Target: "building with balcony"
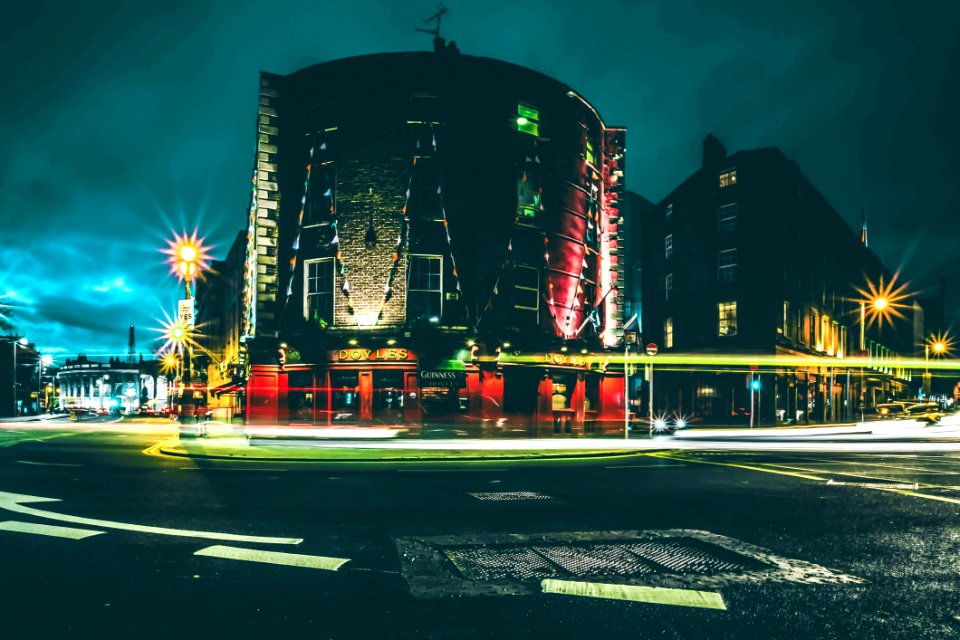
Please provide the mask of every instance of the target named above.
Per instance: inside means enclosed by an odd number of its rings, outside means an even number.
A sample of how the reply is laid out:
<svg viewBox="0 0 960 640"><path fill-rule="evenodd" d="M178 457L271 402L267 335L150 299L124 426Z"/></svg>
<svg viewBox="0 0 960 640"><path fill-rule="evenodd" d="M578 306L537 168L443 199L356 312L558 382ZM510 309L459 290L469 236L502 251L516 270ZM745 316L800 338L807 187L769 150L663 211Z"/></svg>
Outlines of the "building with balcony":
<svg viewBox="0 0 960 640"><path fill-rule="evenodd" d="M893 283L896 279L792 161L776 147L729 153L715 137L709 135L704 142L702 166L641 219L644 340L656 342L663 354L683 355L728 354L741 357L738 365L722 366L710 371L677 365L655 378L654 414L696 414L711 421L746 420L753 400L755 417L763 424L844 421L857 417L862 405L869 407L892 397L915 394L911 372L897 365L899 359L915 357L924 337L922 309L909 295L880 315L869 309L861 322L861 302L869 297L870 286ZM828 357L809 366L779 367L751 365L750 356ZM865 368L849 366L845 362L862 351L870 361Z"/></svg>
<svg viewBox="0 0 960 640"><path fill-rule="evenodd" d="M354 423L415 424L431 420L500 426L530 433L583 433L622 413L622 378L606 375L606 349L620 343L624 308L616 289L624 276L618 246L623 221L619 201L624 183L625 129L607 126L591 103L571 88L538 72L502 61L465 55L438 38L433 52L379 54L332 61L283 75L262 72L244 268L242 346L236 362L246 366L246 411L252 421L311 424Z"/></svg>

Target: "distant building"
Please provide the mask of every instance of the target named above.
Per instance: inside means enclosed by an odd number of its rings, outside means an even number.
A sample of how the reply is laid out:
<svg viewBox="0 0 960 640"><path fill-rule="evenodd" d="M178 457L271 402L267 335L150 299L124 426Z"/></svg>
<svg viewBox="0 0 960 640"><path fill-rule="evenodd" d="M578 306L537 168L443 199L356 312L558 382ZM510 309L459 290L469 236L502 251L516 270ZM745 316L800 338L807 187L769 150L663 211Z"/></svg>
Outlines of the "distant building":
<svg viewBox="0 0 960 640"><path fill-rule="evenodd" d="M849 420L857 416L861 397L868 407L891 397L914 394L911 373L897 365L898 358L916 356L922 335L922 309L911 299L903 299L902 315L890 324L867 323L863 347L872 363L864 373L844 365L844 359L860 352L860 301L868 281L890 283L893 276L800 171L778 148L766 148L729 154L715 137L706 137L701 167L644 216L641 227L644 339L657 343L662 353L821 356L835 357L836 365L778 369L748 367L748 363L711 372L673 371L655 377L654 413L694 413L712 420L745 420L750 407L750 386L758 390L756 416L764 423Z"/></svg>
<svg viewBox="0 0 960 640"><path fill-rule="evenodd" d="M79 355L75 360L67 359L57 372L60 405L65 408L75 407L132 413L142 408L162 409L166 407L169 379L160 371L160 363L154 360L111 358L106 362L90 360L84 355Z"/></svg>
<svg viewBox="0 0 960 640"><path fill-rule="evenodd" d="M43 390L44 386L40 377L40 354L33 343L20 344L18 335L0 336L0 416L5 417L36 413L43 402L41 398L45 397Z"/></svg>
<svg viewBox="0 0 960 640"><path fill-rule="evenodd" d="M624 183L625 130L607 125L590 103L569 87L540 73L501 61L464 55L438 38L434 52L369 55L318 64L285 76L261 73L257 141L245 266L243 343L249 352L246 410L252 420L322 424L337 422L414 424L433 419L512 428L530 433L581 433L622 415L622 377L605 375L604 349L620 343L625 300L615 292L622 282L620 197Z"/></svg>

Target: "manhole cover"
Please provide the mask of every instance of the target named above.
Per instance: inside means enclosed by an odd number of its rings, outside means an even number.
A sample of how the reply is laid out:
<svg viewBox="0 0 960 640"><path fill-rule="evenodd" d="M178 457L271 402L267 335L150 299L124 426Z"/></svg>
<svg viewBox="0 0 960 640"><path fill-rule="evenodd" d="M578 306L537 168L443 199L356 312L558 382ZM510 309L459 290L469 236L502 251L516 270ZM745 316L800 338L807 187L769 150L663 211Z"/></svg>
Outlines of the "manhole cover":
<svg viewBox="0 0 960 640"><path fill-rule="evenodd" d="M511 491L509 492L472 492L468 494L482 501L519 501L542 500L552 500L551 496L532 491Z"/></svg>
<svg viewBox="0 0 960 640"><path fill-rule="evenodd" d="M561 533L533 535L513 534L474 536L443 536L423 538L405 538L396 540L404 573L413 594L422 597L437 597L453 595L492 595L537 593L542 579L577 580L587 578L614 583L685 588L698 587L715 588L736 582L785 581L807 583L859 583L863 580L807 562L779 557L766 550L723 536L700 530L664 530L660 531L618 531Z"/></svg>

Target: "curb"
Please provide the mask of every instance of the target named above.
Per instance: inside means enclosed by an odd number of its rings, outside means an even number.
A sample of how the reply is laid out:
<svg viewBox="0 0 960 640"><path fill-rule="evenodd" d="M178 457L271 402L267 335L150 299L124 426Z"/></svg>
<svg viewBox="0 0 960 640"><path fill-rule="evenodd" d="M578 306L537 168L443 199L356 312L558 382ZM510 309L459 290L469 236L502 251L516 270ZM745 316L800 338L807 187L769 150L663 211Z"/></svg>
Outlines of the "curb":
<svg viewBox="0 0 960 640"><path fill-rule="evenodd" d="M505 456L493 458L478 456L465 456L453 458L430 458L426 459L414 458L379 459L371 458L341 459L306 458L260 457L244 457L207 453L193 453L176 451L161 447L156 451L168 456L182 458L194 458L210 460L234 460L256 462L281 462L304 463L345 464L368 464L447 463L465 461L486 461L490 462L507 461L539 461L589 459L646 454L650 451L621 450L615 451L591 452L573 455L521 456Z"/></svg>

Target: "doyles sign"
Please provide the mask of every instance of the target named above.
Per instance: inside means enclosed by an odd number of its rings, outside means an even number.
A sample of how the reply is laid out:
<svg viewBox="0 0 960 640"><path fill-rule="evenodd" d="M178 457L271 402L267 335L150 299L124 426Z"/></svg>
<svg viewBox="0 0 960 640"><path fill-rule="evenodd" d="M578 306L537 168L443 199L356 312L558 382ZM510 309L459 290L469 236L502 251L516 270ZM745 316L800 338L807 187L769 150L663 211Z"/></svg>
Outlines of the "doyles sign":
<svg viewBox="0 0 960 640"><path fill-rule="evenodd" d="M587 359L580 356L554 353L544 354L544 363L561 366L582 367L589 367L589 362Z"/></svg>
<svg viewBox="0 0 960 640"><path fill-rule="evenodd" d="M385 348L376 350L359 348L353 348L349 349L342 349L336 352L336 360L343 362L382 361L406 361L411 359L411 354L407 349L395 348Z"/></svg>
<svg viewBox="0 0 960 640"><path fill-rule="evenodd" d="M418 373L418 383L421 388L427 388L431 387L438 388L464 388L466 385L466 374L464 371L450 370L420 370Z"/></svg>

